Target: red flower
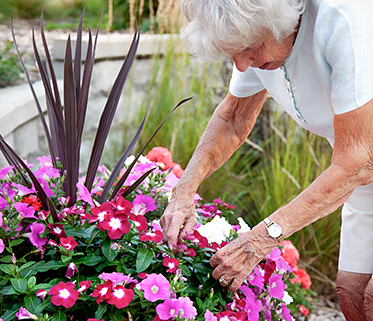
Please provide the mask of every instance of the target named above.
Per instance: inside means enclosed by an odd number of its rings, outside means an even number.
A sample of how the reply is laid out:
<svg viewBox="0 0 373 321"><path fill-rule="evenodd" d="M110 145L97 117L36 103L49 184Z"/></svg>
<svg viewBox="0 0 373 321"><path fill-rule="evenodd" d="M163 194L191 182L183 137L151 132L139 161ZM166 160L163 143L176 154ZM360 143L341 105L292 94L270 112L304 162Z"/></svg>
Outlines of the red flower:
<svg viewBox="0 0 373 321"><path fill-rule="evenodd" d="M68 251L73 249L79 244L74 240L73 236L70 236L66 238L61 237L60 240L60 245L64 247Z"/></svg>
<svg viewBox="0 0 373 321"><path fill-rule="evenodd" d="M184 171L179 164L173 163L169 166L172 167L172 173L174 173L176 177L180 178L184 172Z"/></svg>
<svg viewBox="0 0 373 321"><path fill-rule="evenodd" d="M164 164L167 168L165 168L165 169L169 168L172 163L173 163L171 155L171 153L167 148L161 147L155 147L145 156L151 161L156 161L156 162Z"/></svg>
<svg viewBox="0 0 373 321"><path fill-rule="evenodd" d="M122 237L122 235L128 233L130 230L131 225L129 223L127 215L120 212L117 212L113 215L107 215L106 214L105 219L101 224L102 228L107 231L108 234L110 239L117 239Z"/></svg>
<svg viewBox="0 0 373 321"><path fill-rule="evenodd" d="M298 268L294 269L293 271L295 278L291 280L292 282L293 283L298 282L296 283L301 283L304 288L308 290L309 289L311 285L311 281L310 277L305 270Z"/></svg>
<svg viewBox="0 0 373 321"><path fill-rule="evenodd" d="M79 292L76 290L74 290L75 285L71 282L63 283L64 282L60 282L56 285L54 285L48 293L52 295L51 300L53 304L58 306L62 305L63 307L68 308L72 307L75 303L79 296Z"/></svg>
<svg viewBox="0 0 373 321"><path fill-rule="evenodd" d="M125 199L121 196L119 196L115 203L113 205L117 211L119 211L127 214L128 215L129 215L131 210L133 206L133 204L129 201Z"/></svg>
<svg viewBox="0 0 373 321"><path fill-rule="evenodd" d="M105 301L108 303L114 305L119 309L126 307L133 300L134 294L133 290L129 289L127 289L120 285L116 285L118 286L115 286L112 292L110 297Z"/></svg>
<svg viewBox="0 0 373 321"><path fill-rule="evenodd" d="M91 281L87 280L89 281L83 281L79 283L79 289L77 291L80 293L85 291L90 288L91 284Z"/></svg>
<svg viewBox="0 0 373 321"><path fill-rule="evenodd" d="M25 197L23 198L22 202L31 205L34 209L36 211L37 211L41 208L41 204L39 199L33 195L29 195L31 196Z"/></svg>
<svg viewBox="0 0 373 321"><path fill-rule="evenodd" d="M191 257L192 257L196 256L196 252L192 248L188 248L185 244L181 243L173 246L179 249L187 255Z"/></svg>
<svg viewBox="0 0 373 321"><path fill-rule="evenodd" d="M62 223L57 223L53 226L52 224L47 223L48 228L49 226L50 232L50 233L55 235L60 238L62 237L66 237L66 233L63 229L64 224Z"/></svg>
<svg viewBox="0 0 373 321"><path fill-rule="evenodd" d="M280 243L280 246L282 246L281 252L282 250L282 255L281 255L289 264L293 269L296 267L298 259L299 259L299 253L295 246L293 245L291 241L287 240L285 240Z"/></svg>
<svg viewBox="0 0 373 321"><path fill-rule="evenodd" d="M74 273L78 273L78 270L76 266L72 261L71 263L67 264L68 268L66 273L66 277L70 278L76 274Z"/></svg>
<svg viewBox="0 0 373 321"><path fill-rule="evenodd" d="M148 241L150 240L154 242L159 242L163 239L163 235L162 232L157 230L158 231L150 232L150 231L144 234L140 235L139 239L141 240L139 241Z"/></svg>
<svg viewBox="0 0 373 321"><path fill-rule="evenodd" d="M175 258L169 258L165 257L163 260L163 265L169 268L166 270L171 273L176 273L177 270L179 265L179 261Z"/></svg>
<svg viewBox="0 0 373 321"><path fill-rule="evenodd" d="M208 247L208 239L205 237L200 235L200 233L196 230L195 229L191 235L192 236L199 241L198 242L198 243L201 249L203 249L207 247Z"/></svg>
<svg viewBox="0 0 373 321"><path fill-rule="evenodd" d="M142 272L138 274L138 277L141 279L145 279L148 275L146 272Z"/></svg>
<svg viewBox="0 0 373 321"><path fill-rule="evenodd" d="M105 230L102 224L109 215L109 217L114 214L114 210L111 204L109 203L103 203L100 207L95 207L91 209L92 215L86 214L84 218L88 218L90 223L98 221L97 227L101 230Z"/></svg>
<svg viewBox="0 0 373 321"><path fill-rule="evenodd" d="M141 215L136 215L132 213L129 215L129 219L134 222L134 223L136 227L139 232L146 231L147 231L148 227L148 224L146 219L145 216Z"/></svg>
<svg viewBox="0 0 373 321"><path fill-rule="evenodd" d="M307 316L310 312L308 308L307 308L303 305L302 304L299 308L299 310L302 314L303 316Z"/></svg>
<svg viewBox="0 0 373 321"><path fill-rule="evenodd" d="M100 303L104 298L105 300L111 297L113 285L112 281L108 280L105 284L96 285L98 286L96 287L91 295L92 297L96 297L97 298L96 300L97 304L101 304Z"/></svg>

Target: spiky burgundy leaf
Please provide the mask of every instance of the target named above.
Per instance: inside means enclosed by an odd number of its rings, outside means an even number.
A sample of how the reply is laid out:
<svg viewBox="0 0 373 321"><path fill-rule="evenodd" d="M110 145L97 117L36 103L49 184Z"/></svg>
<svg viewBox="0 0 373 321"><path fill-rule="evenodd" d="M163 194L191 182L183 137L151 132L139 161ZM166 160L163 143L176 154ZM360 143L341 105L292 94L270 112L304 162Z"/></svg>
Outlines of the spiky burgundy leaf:
<svg viewBox="0 0 373 321"><path fill-rule="evenodd" d="M146 178L150 173L156 169L156 167L153 168L149 170L140 177L127 189L121 194L124 198L126 197L140 185Z"/></svg>

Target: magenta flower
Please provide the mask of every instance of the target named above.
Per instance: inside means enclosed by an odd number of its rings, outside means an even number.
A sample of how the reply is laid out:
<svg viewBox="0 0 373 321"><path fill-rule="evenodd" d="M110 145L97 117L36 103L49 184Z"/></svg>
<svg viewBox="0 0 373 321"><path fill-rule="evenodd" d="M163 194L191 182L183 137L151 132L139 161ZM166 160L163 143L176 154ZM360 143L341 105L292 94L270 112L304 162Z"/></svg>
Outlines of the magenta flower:
<svg viewBox="0 0 373 321"><path fill-rule="evenodd" d="M0 212L0 227L2 227L3 223L3 214L4 213ZM1 196L0 199L2 198Z"/></svg>
<svg viewBox="0 0 373 321"><path fill-rule="evenodd" d="M76 266L72 261L71 263L67 264L68 268L66 273L66 277L69 278L70 278L76 274L77 272L78 274L78 270Z"/></svg>
<svg viewBox="0 0 373 321"><path fill-rule="evenodd" d="M75 285L71 282L63 283L64 282L60 282L56 285L54 285L48 293L52 295L51 300L53 304L58 306L62 305L63 307L68 308L72 307L75 303L79 296L79 292L76 290L74 290Z"/></svg>
<svg viewBox="0 0 373 321"><path fill-rule="evenodd" d="M8 206L9 206L8 202L1 196L0 197L0 210L4 209ZM3 223L0 223L0 227L2 224Z"/></svg>
<svg viewBox="0 0 373 321"><path fill-rule="evenodd" d="M97 298L96 300L97 304L101 304L99 303L104 299L109 299L112 293L113 285L114 284L110 281L108 281L104 284L100 284L96 287L91 295L92 297L96 297Z"/></svg>
<svg viewBox="0 0 373 321"><path fill-rule="evenodd" d="M144 216L140 215L136 215L131 213L129 216L129 219L134 223L136 227L139 232L147 231L148 227L147 219Z"/></svg>
<svg viewBox="0 0 373 321"><path fill-rule="evenodd" d="M95 206L93 202L91 194L88 190L84 185L82 182L78 182L76 185L78 189L78 193L81 200L91 205L91 207L93 207Z"/></svg>
<svg viewBox="0 0 373 321"><path fill-rule="evenodd" d="M283 320L288 321L292 321L293 319L290 313L290 310L287 308L285 303L281 302L282 311L280 315L283 319Z"/></svg>
<svg viewBox="0 0 373 321"><path fill-rule="evenodd" d="M20 196L27 195L32 193L36 193L36 190L34 189L30 189L23 185L19 184L13 182L12 184L13 188L17 189L18 191L18 196Z"/></svg>
<svg viewBox="0 0 373 321"><path fill-rule="evenodd" d="M176 273L177 270L179 265L179 261L175 258L171 258L165 257L163 260L163 265L167 267L168 267L167 272L174 273Z"/></svg>
<svg viewBox="0 0 373 321"><path fill-rule="evenodd" d="M207 309L204 316L205 320L206 321L218 321L217 317L214 316L212 312L208 309Z"/></svg>
<svg viewBox="0 0 373 321"><path fill-rule="evenodd" d="M128 281L129 277L124 275L123 273L111 272L113 273L103 273L99 275L99 278L105 281L105 282L110 281L112 282L114 286L118 285L122 285L126 283Z"/></svg>
<svg viewBox="0 0 373 321"><path fill-rule="evenodd" d="M13 204L15 208L18 212L22 218L32 218L36 219L36 217L34 215L35 211L33 207L32 206L28 206L28 204L21 202L17 202Z"/></svg>
<svg viewBox="0 0 373 321"><path fill-rule="evenodd" d="M42 300L44 300L47 294L48 294L46 290L42 289L38 289L40 290L37 290L36 295L38 297Z"/></svg>
<svg viewBox="0 0 373 321"><path fill-rule="evenodd" d="M286 287L282 279L282 276L281 276L276 273L269 278L269 282L270 294L271 296L280 300L283 298L285 290L285 286Z"/></svg>
<svg viewBox="0 0 373 321"><path fill-rule="evenodd" d="M66 237L66 233L63 229L64 224L62 223L57 223L54 225L47 223L47 225L49 228L50 229L50 233L55 235L59 238L64 237Z"/></svg>
<svg viewBox="0 0 373 321"><path fill-rule="evenodd" d="M18 320L29 319L38 320L38 317L35 315L31 313L27 310L25 308L21 307L19 311L19 312L16 313L16 318L17 316Z"/></svg>
<svg viewBox="0 0 373 321"><path fill-rule="evenodd" d="M105 230L101 227L101 223L105 221L105 217L108 215L110 216L114 214L114 211L111 204L109 203L103 203L102 205L98 207L94 207L91 209L92 215L86 214L83 216L82 214L82 218L86 218L89 219L89 223L95 222L97 221L99 222L97 226L100 230Z"/></svg>
<svg viewBox="0 0 373 321"><path fill-rule="evenodd" d="M153 273L149 275L148 274L147 278L140 282L141 290L143 290L145 299L149 301L154 302L158 300L164 300L170 297L171 293L170 288L170 282L162 275Z"/></svg>
<svg viewBox="0 0 373 321"><path fill-rule="evenodd" d="M90 288L91 284L91 281L87 280L89 281L83 281L79 283L79 289L77 291L80 293L85 291Z"/></svg>
<svg viewBox="0 0 373 321"><path fill-rule="evenodd" d="M53 165L52 161L51 156L42 156L35 158L39 161L40 165L44 167L45 166L53 166Z"/></svg>
<svg viewBox="0 0 373 321"><path fill-rule="evenodd" d="M121 196L119 196L115 203L113 205L117 211L123 212L129 215L131 210L133 206L133 204L129 201L125 199Z"/></svg>
<svg viewBox="0 0 373 321"><path fill-rule="evenodd" d="M4 251L5 247L3 240L0 238L0 253L2 253Z"/></svg>
<svg viewBox="0 0 373 321"><path fill-rule="evenodd" d="M141 240L139 241L150 241L150 240L154 242L159 242L163 239L163 235L161 231L157 231L153 232L149 231L144 234L140 235L139 239Z"/></svg>
<svg viewBox="0 0 373 321"><path fill-rule="evenodd" d="M75 248L78 244L74 239L73 236L70 236L66 238L60 238L60 245L63 247L68 251L69 251Z"/></svg>
<svg viewBox="0 0 373 321"><path fill-rule="evenodd" d="M9 171L13 170L14 166L7 166L9 167L2 168L0 171L0 180L4 180L8 174Z"/></svg>
<svg viewBox="0 0 373 321"><path fill-rule="evenodd" d="M145 195L139 194L138 194L132 203L133 203L133 207L131 211L133 214L138 215L144 215L146 212L155 210L156 208L154 199Z"/></svg>
<svg viewBox="0 0 373 321"><path fill-rule="evenodd" d="M196 315L197 317L197 311L189 297L180 297L178 300L180 304L179 314L178 312L178 314L180 318L185 318L185 320L195 319L194 318Z"/></svg>
<svg viewBox="0 0 373 321"><path fill-rule="evenodd" d="M264 285L264 272L263 272L257 267L255 267L253 272L249 275L248 280L249 284L255 286L256 286L261 290L263 289Z"/></svg>
<svg viewBox="0 0 373 321"><path fill-rule="evenodd" d="M38 182L39 182L47 196L49 197L54 196L56 196L52 189L49 186L46 180L40 177L37 177ZM31 187L34 188L34 187L35 186Z"/></svg>
<svg viewBox="0 0 373 321"><path fill-rule="evenodd" d="M252 290L248 286L244 285L240 287L240 289L245 296L245 300L246 304L245 305L244 310L247 314L247 316L248 320L257 321L259 320L259 313L262 309L262 305L261 301L257 300L257 297Z"/></svg>
<svg viewBox="0 0 373 321"><path fill-rule="evenodd" d="M166 299L163 303L159 304L156 308L157 315L159 316L160 320L168 320L172 317L177 317L179 313L180 309L180 304L179 300L175 299Z"/></svg>
<svg viewBox="0 0 373 321"><path fill-rule="evenodd" d="M45 226L42 224L34 222L31 226L31 229L32 233L31 233L29 238L31 243L37 248L42 246L46 244L48 240L46 237L42 239L40 236L45 230Z"/></svg>
<svg viewBox="0 0 373 321"><path fill-rule="evenodd" d="M116 239L121 238L123 234L127 234L130 230L131 225L129 223L127 215L120 212L118 212L113 215L109 215L105 216L105 220L101 223L102 228L107 231L108 234L110 239Z"/></svg>
<svg viewBox="0 0 373 321"><path fill-rule="evenodd" d="M112 292L110 297L105 301L108 303L114 305L119 309L126 307L133 300L134 294L133 290L129 289L127 289L120 285L116 285L118 286L115 286Z"/></svg>

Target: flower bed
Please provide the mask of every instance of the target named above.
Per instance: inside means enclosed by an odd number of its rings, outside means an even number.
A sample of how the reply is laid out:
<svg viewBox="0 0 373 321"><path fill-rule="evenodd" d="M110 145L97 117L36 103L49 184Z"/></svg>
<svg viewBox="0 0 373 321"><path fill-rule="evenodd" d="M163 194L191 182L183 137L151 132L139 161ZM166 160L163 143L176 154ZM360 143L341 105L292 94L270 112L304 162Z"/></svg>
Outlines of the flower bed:
<svg viewBox="0 0 373 321"><path fill-rule="evenodd" d="M230 293L211 277L212 269L208 262L215 252L249 228L240 218L239 225L229 225L227 218L233 219L233 207L218 199L209 204L204 204L199 196L194 197L199 224L184 242L177 245L179 253L174 255L162 241L162 231L158 221L167 204L172 190L183 170L172 162L171 154L165 149L155 148L145 157L141 157L127 178L117 197L100 205L97 201L107 178L108 170L101 165L91 193L83 185L85 177L80 177L77 187L79 192L76 204L67 207L69 201L62 192L63 177L52 165L49 157L39 157L41 168L28 164L57 210L58 223L54 222L51 214L43 210L34 188L27 187L12 166L0 170L0 290L0 316L5 321L20 319L49 320L255 320L292 319L290 314L300 310L305 314L310 307L309 276L296 266L299 254L289 241L285 241L282 254L280 248L276 249L259 264L236 293ZM146 172L154 168L153 172L125 198L120 194ZM122 175L132 161L130 156L122 171Z"/></svg>

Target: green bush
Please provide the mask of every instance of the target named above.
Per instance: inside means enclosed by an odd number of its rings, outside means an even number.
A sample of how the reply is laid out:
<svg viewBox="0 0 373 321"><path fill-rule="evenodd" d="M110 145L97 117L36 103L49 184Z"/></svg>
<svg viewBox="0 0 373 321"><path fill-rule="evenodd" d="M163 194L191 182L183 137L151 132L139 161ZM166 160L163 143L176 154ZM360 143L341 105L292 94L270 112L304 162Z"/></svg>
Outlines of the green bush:
<svg viewBox="0 0 373 321"><path fill-rule="evenodd" d="M12 53L12 48L14 47L13 42L8 41L10 42L6 42L6 45L4 49L0 50L0 89L7 86L14 85L21 77L20 75L23 73L21 65L16 54Z"/></svg>

